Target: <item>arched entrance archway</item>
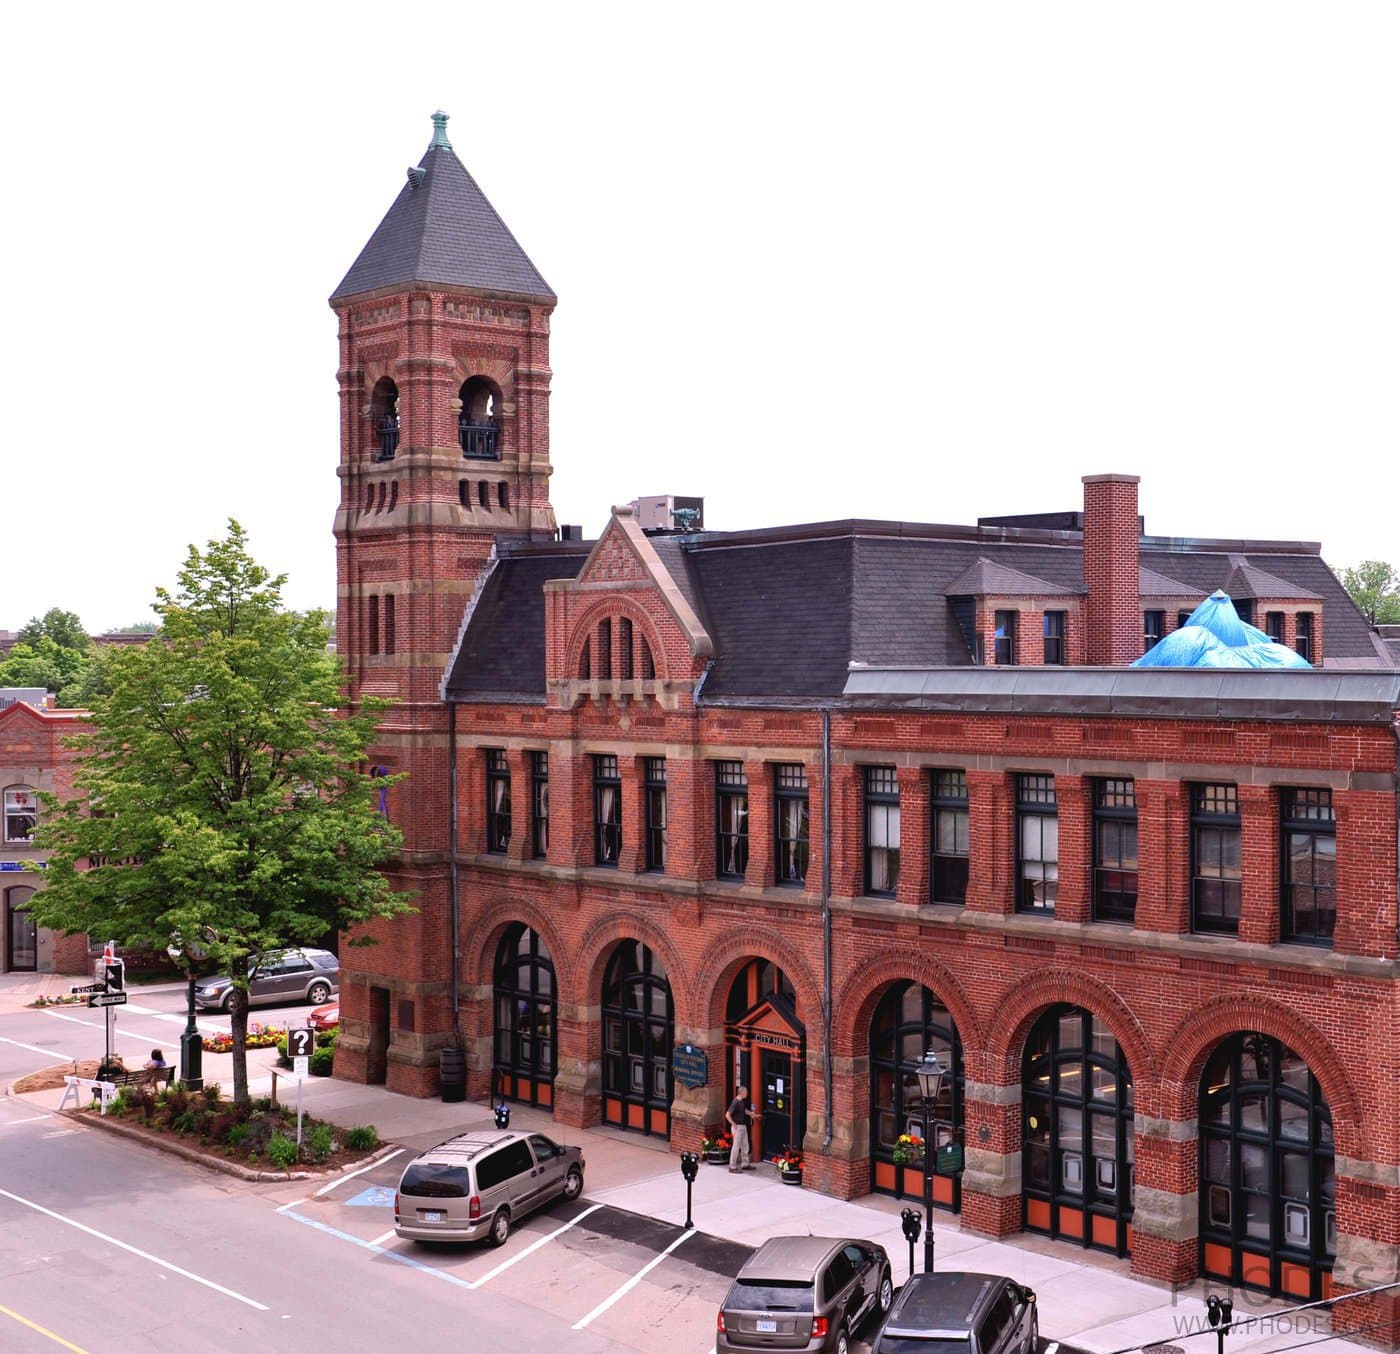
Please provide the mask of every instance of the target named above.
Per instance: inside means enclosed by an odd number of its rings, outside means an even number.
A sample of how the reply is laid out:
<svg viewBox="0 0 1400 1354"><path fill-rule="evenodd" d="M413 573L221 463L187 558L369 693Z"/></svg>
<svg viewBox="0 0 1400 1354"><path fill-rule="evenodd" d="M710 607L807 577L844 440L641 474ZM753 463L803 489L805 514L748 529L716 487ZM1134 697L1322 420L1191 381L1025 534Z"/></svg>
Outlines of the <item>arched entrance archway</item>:
<svg viewBox="0 0 1400 1354"><path fill-rule="evenodd" d="M752 1128L752 1154L756 1160L777 1158L787 1146L800 1151L805 1133L805 1027L797 1016L795 987L781 968L770 960L755 957L742 965L730 986L725 1009L726 1047L726 1103L741 1083L750 1088L750 1103L759 1116Z"/></svg>
<svg viewBox="0 0 1400 1354"><path fill-rule="evenodd" d="M1097 1017L1081 1007L1057 1004L1039 1018L1028 1035L1022 1064L1024 1228L1123 1256L1130 1254L1133 1205L1133 1091L1131 1069L1112 1031Z"/></svg>
<svg viewBox="0 0 1400 1354"><path fill-rule="evenodd" d="M556 987L552 960L546 943L530 928L518 922L506 930L497 949L493 975L494 1028L493 1095L545 1107L552 1106L557 1044Z"/></svg>
<svg viewBox="0 0 1400 1354"><path fill-rule="evenodd" d="M901 1162L900 1136L922 1137L921 1099L914 1069L930 1050L950 1072L943 1084L937 1108L929 1118L935 1148L964 1142L964 1074L961 1038L947 1008L931 990L911 980L893 984L877 1004L870 1027L871 1102L870 1123L873 1190L901 1197L923 1198L923 1159ZM934 1202L956 1212L961 1208L961 1171L951 1175L935 1174L933 1182Z"/></svg>
<svg viewBox="0 0 1400 1354"><path fill-rule="evenodd" d="M1207 1060L1200 1087L1200 1223L1202 1271L1207 1275L1274 1294L1315 1301L1327 1295L1336 1248L1336 1187L1331 1113L1321 1089L1305 1060L1274 1038L1257 1032L1242 1032L1225 1039Z"/></svg>
<svg viewBox="0 0 1400 1354"><path fill-rule="evenodd" d="M609 960L603 979L602 1008L604 1041L603 1058L603 1116L606 1123L650 1135L669 1137L672 1094L672 1051L674 1039L674 1003L665 968L659 957L641 942L629 939L620 943Z"/></svg>

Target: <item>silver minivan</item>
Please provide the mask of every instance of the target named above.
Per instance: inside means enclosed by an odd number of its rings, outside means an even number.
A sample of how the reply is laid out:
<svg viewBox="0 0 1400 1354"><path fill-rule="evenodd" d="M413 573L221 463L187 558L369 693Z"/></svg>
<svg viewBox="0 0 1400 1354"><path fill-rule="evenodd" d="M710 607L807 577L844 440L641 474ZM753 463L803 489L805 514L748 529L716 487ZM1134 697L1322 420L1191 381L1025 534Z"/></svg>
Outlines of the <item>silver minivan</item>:
<svg viewBox="0 0 1400 1354"><path fill-rule="evenodd" d="M518 1131L477 1130L449 1139L416 1158L404 1169L395 1198L395 1235L419 1242L474 1241L485 1235L498 1247L506 1241L514 1222L561 1197L570 1201L582 1194L584 1163L579 1147L562 1146L543 1134Z"/></svg>

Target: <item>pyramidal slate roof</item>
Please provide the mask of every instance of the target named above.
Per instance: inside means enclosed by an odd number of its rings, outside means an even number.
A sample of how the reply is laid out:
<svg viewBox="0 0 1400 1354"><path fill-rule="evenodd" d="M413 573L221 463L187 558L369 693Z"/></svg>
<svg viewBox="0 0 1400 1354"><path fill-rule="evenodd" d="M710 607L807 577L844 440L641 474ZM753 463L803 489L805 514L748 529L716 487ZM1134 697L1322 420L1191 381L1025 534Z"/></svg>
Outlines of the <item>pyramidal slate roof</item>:
<svg viewBox="0 0 1400 1354"><path fill-rule="evenodd" d="M1321 600L1316 594L1295 584L1281 579L1245 562L1235 563L1223 589L1233 598L1255 599L1260 598L1295 598L1303 600Z"/></svg>
<svg viewBox="0 0 1400 1354"><path fill-rule="evenodd" d="M947 595L992 596L1051 596L1068 594L1076 590L1034 577L1016 569L979 556L974 563L946 585Z"/></svg>
<svg viewBox="0 0 1400 1354"><path fill-rule="evenodd" d="M447 114L436 113L433 140L386 215L330 299L334 302L376 289L417 284L434 284L514 294L539 299L554 300L553 292L453 150L446 136Z"/></svg>

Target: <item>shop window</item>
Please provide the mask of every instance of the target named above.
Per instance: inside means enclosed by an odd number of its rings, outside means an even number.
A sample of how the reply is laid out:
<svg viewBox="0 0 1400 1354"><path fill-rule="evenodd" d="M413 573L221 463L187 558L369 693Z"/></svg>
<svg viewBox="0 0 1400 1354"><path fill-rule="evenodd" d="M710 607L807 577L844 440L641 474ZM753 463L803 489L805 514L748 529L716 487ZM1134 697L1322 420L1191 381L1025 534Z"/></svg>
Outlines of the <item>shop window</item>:
<svg viewBox="0 0 1400 1354"><path fill-rule="evenodd" d="M544 941L531 929L517 922L508 928L498 948L494 971L494 1082L491 1095L548 1107L552 1102L552 1088L556 1067L557 1029L555 976L550 953Z"/></svg>
<svg viewBox="0 0 1400 1354"><path fill-rule="evenodd" d="M1238 932L1241 907L1241 824L1237 787L1232 784L1195 784L1191 788L1192 914L1192 929L1197 932L1234 934Z"/></svg>
<svg viewBox="0 0 1400 1354"><path fill-rule="evenodd" d="M1138 893L1138 827L1134 780L1124 779L1098 779L1094 783L1093 829L1094 833L1094 876L1093 915L1095 920L1133 924Z"/></svg>
<svg viewBox="0 0 1400 1354"><path fill-rule="evenodd" d="M1331 791L1325 788L1285 789L1281 797L1282 886L1281 931L1284 940L1301 943L1331 945L1336 923L1336 824Z"/></svg>
<svg viewBox="0 0 1400 1354"><path fill-rule="evenodd" d="M864 770L864 816L865 840L864 887L867 894L891 897L896 892L899 873L900 847L900 799L896 767L888 766L871 766Z"/></svg>
<svg viewBox="0 0 1400 1354"><path fill-rule="evenodd" d="M486 753L487 837L486 850L492 853L506 853L511 834L511 788L509 764L505 752L498 749L488 749Z"/></svg>
<svg viewBox="0 0 1400 1354"><path fill-rule="evenodd" d="M938 770L933 773L932 794L932 860L931 881L933 902L964 904L968 880L970 847L968 791L965 772L958 770Z"/></svg>
<svg viewBox="0 0 1400 1354"><path fill-rule="evenodd" d="M801 886L805 881L808 869L810 848L809 791L805 765L798 764L778 764L775 768L776 882L780 885Z"/></svg>
<svg viewBox="0 0 1400 1354"><path fill-rule="evenodd" d="M743 878L746 872L748 860L748 787L743 763L738 761L720 761L715 764L716 775L717 873L720 877Z"/></svg>
<svg viewBox="0 0 1400 1354"><path fill-rule="evenodd" d="M606 967L602 995L603 1051L602 1083L604 1123L650 1135L669 1138L673 1085L671 1072L674 1025L673 997L664 965L651 949L635 940L625 940L618 947Z"/></svg>
<svg viewBox="0 0 1400 1354"><path fill-rule="evenodd" d="M1058 825L1056 789L1053 775L1027 774L1016 776L1017 858L1017 910L1028 914L1054 916L1058 885Z"/></svg>
<svg viewBox="0 0 1400 1354"><path fill-rule="evenodd" d="M3 797L4 841L9 844L26 844L30 842L37 826L38 810L38 800L36 792L29 786L15 786L5 790Z"/></svg>

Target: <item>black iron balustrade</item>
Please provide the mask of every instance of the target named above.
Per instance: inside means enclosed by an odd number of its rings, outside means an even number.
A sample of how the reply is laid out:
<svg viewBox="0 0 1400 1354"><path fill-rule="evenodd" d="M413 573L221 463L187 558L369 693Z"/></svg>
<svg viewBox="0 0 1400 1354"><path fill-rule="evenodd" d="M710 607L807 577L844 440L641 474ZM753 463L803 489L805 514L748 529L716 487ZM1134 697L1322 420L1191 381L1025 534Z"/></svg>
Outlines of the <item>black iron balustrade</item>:
<svg viewBox="0 0 1400 1354"><path fill-rule="evenodd" d="M379 461L386 461L394 459L400 438L400 420L397 413L389 413L380 419L377 426L379 449L375 459Z"/></svg>
<svg viewBox="0 0 1400 1354"><path fill-rule="evenodd" d="M498 429L494 423L478 424L471 423L465 414L459 417L459 441L464 457L472 459L495 460L500 458L498 447Z"/></svg>

